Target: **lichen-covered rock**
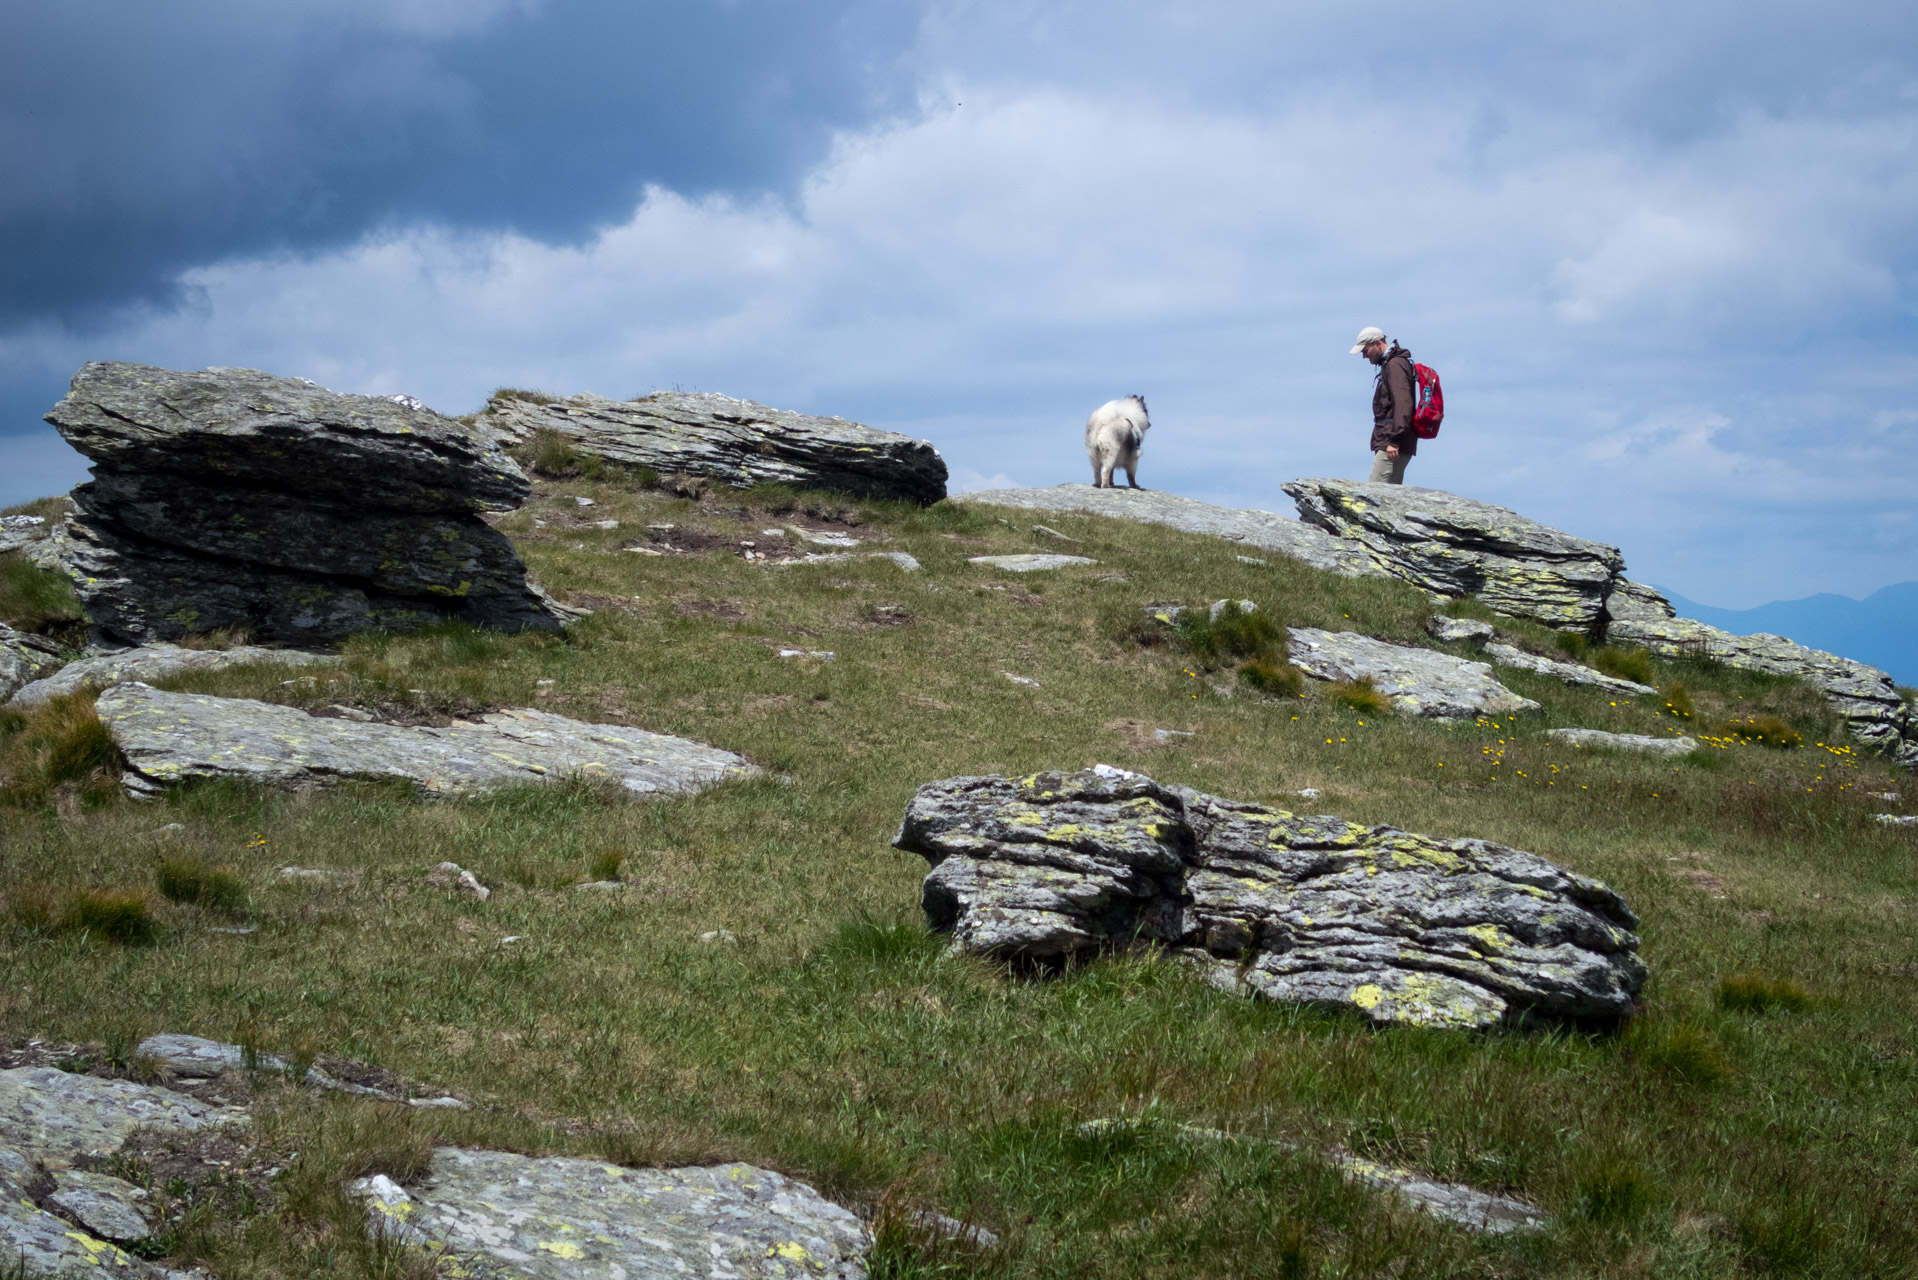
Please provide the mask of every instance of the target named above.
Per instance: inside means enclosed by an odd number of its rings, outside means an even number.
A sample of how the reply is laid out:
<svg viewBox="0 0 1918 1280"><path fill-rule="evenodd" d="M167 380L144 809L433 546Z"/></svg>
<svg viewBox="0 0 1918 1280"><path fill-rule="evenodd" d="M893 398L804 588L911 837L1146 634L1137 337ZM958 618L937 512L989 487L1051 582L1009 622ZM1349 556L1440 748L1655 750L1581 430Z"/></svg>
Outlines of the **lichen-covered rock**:
<svg viewBox="0 0 1918 1280"><path fill-rule="evenodd" d="M1688 736L1661 738L1648 735L1620 734L1585 728L1566 727L1546 730L1545 737L1570 746L1589 747L1642 753L1671 757L1684 756L1698 749L1698 741Z"/></svg>
<svg viewBox="0 0 1918 1280"><path fill-rule="evenodd" d="M1427 630L1434 638L1447 643L1480 643L1490 639L1496 633L1493 624L1478 619L1454 618L1441 614L1437 614L1428 619Z"/></svg>
<svg viewBox="0 0 1918 1280"><path fill-rule="evenodd" d="M44 517L31 515L0 516L0 554L21 550L32 542L42 539L46 533L46 522Z"/></svg>
<svg viewBox="0 0 1918 1280"><path fill-rule="evenodd" d="M151 681L190 671L213 671L251 665L277 665L297 667L338 664L339 656L247 645L211 650L189 649L163 642L93 655L56 668L54 673L28 683L12 696L14 705L28 706L85 688L100 688L132 680Z"/></svg>
<svg viewBox="0 0 1918 1280"><path fill-rule="evenodd" d="M1291 662L1311 677L1323 681L1371 680L1400 713L1437 718L1495 717L1540 711L1540 705L1513 692L1494 679L1489 665L1433 650L1395 645L1351 632L1334 633L1314 628L1296 627L1289 629L1288 651Z"/></svg>
<svg viewBox="0 0 1918 1280"><path fill-rule="evenodd" d="M547 783L577 776L606 778L632 793L689 792L759 771L740 756L699 743L624 726L591 724L531 709L501 711L445 728L409 727L311 716L297 709L251 700L163 692L137 682L118 685L99 695L95 710L126 758L128 789L139 793L197 778L222 777L285 787L345 778L406 780L426 793L456 795L488 791L516 784Z"/></svg>
<svg viewBox="0 0 1918 1280"><path fill-rule="evenodd" d="M1891 677L1882 670L1768 634L1738 636L1689 619L1622 620L1611 623L1606 634L1613 643L1637 644L1663 656L1708 658L1739 669L1795 677L1820 690L1852 736L1871 751L1888 757L1907 768L1918 769L1918 725Z"/></svg>
<svg viewBox="0 0 1918 1280"><path fill-rule="evenodd" d="M1482 651L1496 664L1548 675L1569 685L1595 687L1627 696L1655 695L1659 692L1656 688L1608 675L1581 664L1566 662L1531 654L1502 643L1484 644Z"/></svg>
<svg viewBox="0 0 1918 1280"><path fill-rule="evenodd" d="M1441 839L1235 802L1111 769L1005 777L958 777L920 787L893 843L932 862L921 896L928 920L968 953L1038 961L1153 942L1193 959L1216 984L1273 999L1356 1009L1374 1021L1485 1028L1522 1009L1583 1018L1615 1018L1628 1013L1647 973L1637 957L1636 918L1615 891L1528 853L1474 839Z"/></svg>
<svg viewBox="0 0 1918 1280"><path fill-rule="evenodd" d="M1624 620L1641 621L1667 619L1675 617L1675 610L1667 598L1654 588L1620 577L1614 580L1611 594L1606 598L1605 609L1607 618L1612 621Z"/></svg>
<svg viewBox="0 0 1918 1280"><path fill-rule="evenodd" d="M31 1067L0 1071L0 1145L52 1170L69 1169L83 1156L116 1152L136 1128L178 1134L246 1123L245 1113L207 1105L187 1096L163 1088L72 1073L49 1067Z"/></svg>
<svg viewBox="0 0 1918 1280"><path fill-rule="evenodd" d="M571 1280L583 1276L647 1280L760 1276L766 1280L863 1280L873 1237L858 1217L804 1184L747 1164L635 1170L594 1160L555 1157L540 1159L500 1152L438 1148L422 1181L404 1189L384 1176L362 1179L353 1188L365 1199L372 1232L449 1255L485 1274L540 1280Z"/></svg>
<svg viewBox="0 0 1918 1280"><path fill-rule="evenodd" d="M63 661L59 647L43 637L18 631L0 621L0 703L5 703L23 688L52 675L61 668Z"/></svg>
<svg viewBox="0 0 1918 1280"><path fill-rule="evenodd" d="M492 432L467 428L426 409L387 398L336 394L307 382L244 369L211 369L190 373L112 362L87 364L75 376L69 394L46 416L72 445L93 460L95 480L76 489L60 555L94 624L107 636L135 643L227 628L245 629L258 639L321 643L373 628L405 630L453 618L500 629L555 629L569 616L530 584L509 541L479 518L481 512L511 510L526 498L528 482Z"/></svg>
<svg viewBox="0 0 1918 1280"><path fill-rule="evenodd" d="M1625 566L1617 548L1571 536L1502 508L1438 490L1401 485L1359 483L1333 479L1299 479L1281 486L1294 497L1302 520L1328 531L1364 553L1379 570L1444 597L1476 596L1502 614L1539 621L1554 627L1596 632L1605 620L1605 604Z"/></svg>
<svg viewBox="0 0 1918 1280"><path fill-rule="evenodd" d="M36 1280L94 1280L105 1275L122 1280L164 1280L166 1273L116 1245L36 1206L31 1193L41 1176L30 1160L15 1151L0 1148L0 1252L10 1273Z"/></svg>
<svg viewBox="0 0 1918 1280"><path fill-rule="evenodd" d="M589 393L541 404L508 392L495 395L476 421L521 443L543 430L564 436L578 451L627 465L649 467L659 472L706 476L740 488L769 483L826 489L858 497L884 498L929 504L946 497L947 465L929 442L842 419L799 414L717 394L663 392L623 403Z"/></svg>
<svg viewBox="0 0 1918 1280"><path fill-rule="evenodd" d="M80 1225L93 1235L122 1245L136 1242L148 1237L150 1230L139 1208L147 1193L124 1180L99 1173L76 1170L66 1170L54 1174L56 1189L45 1202Z"/></svg>
<svg viewBox="0 0 1918 1280"><path fill-rule="evenodd" d="M1223 508L1197 500L1153 490L1105 489L1074 483L1048 488L989 490L953 495L954 502L995 505L1034 510L1081 512L1166 526L1188 532L1217 536L1250 547L1287 555L1320 569L1348 576L1380 576L1382 572L1361 549L1308 524L1269 512Z"/></svg>

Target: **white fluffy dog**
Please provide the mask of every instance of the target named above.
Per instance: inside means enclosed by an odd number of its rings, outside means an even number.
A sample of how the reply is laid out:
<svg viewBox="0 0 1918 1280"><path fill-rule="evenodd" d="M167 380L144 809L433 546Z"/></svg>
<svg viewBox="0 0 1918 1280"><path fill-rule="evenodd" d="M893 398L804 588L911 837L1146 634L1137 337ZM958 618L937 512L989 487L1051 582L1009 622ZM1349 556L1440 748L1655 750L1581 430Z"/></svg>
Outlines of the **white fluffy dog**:
<svg viewBox="0 0 1918 1280"><path fill-rule="evenodd" d="M1094 487L1112 488L1115 468L1124 468L1131 488L1137 489L1136 472L1145 435L1150 426L1146 403L1141 395L1133 395L1105 403L1091 415L1086 424L1085 443L1094 474Z"/></svg>

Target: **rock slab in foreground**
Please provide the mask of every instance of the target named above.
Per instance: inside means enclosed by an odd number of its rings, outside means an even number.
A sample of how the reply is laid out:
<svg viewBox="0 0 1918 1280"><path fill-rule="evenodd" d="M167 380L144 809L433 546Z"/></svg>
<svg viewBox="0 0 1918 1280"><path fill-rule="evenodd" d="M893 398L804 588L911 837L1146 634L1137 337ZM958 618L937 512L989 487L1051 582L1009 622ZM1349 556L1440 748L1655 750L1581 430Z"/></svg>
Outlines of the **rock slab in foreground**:
<svg viewBox="0 0 1918 1280"><path fill-rule="evenodd" d="M195 778L232 778L279 786L343 779L399 779L431 794L464 795L520 784L553 782L576 776L608 778L632 793L689 792L760 771L740 756L696 742L629 727L586 723L531 709L503 711L444 728L410 727L311 716L297 709L250 700L163 692L137 682L112 687L98 698L95 709L127 759L126 785L137 794Z"/></svg>
<svg viewBox="0 0 1918 1280"><path fill-rule="evenodd" d="M1265 511L1222 508L1208 503L1154 490L1102 489L1076 483L1047 488L990 490L954 495L952 501L1005 506L1033 510L1080 512L1161 525L1187 532L1217 536L1248 546L1291 556L1317 568L1349 576L1378 576L1383 572L1358 548L1308 524Z"/></svg>
<svg viewBox="0 0 1918 1280"><path fill-rule="evenodd" d="M1822 692L1849 732L1869 750L1888 757L1907 768L1918 769L1918 723L1888 673L1868 665L1800 645L1782 637L1766 634L1739 636L1690 619L1615 620L1606 634L1612 643L1637 644L1663 656L1707 658L1741 669L1799 678Z"/></svg>
<svg viewBox="0 0 1918 1280"><path fill-rule="evenodd" d="M1567 727L1546 730L1545 737L1564 744L1581 747L1593 747L1650 754L1674 758L1687 755L1698 749L1698 742L1691 737L1663 738L1646 735L1612 733L1593 729Z"/></svg>
<svg viewBox="0 0 1918 1280"><path fill-rule="evenodd" d="M515 550L479 513L515 509L528 494L528 481L491 432L472 430L424 408L379 397L338 394L303 381L240 368L177 372L144 365L107 362L83 365L66 397L46 416L70 444L93 460L94 481L77 487L63 555L89 617L109 637L137 644L234 627L262 640L324 643L373 627L404 631L453 618L504 630L556 629L568 615L529 583Z"/></svg>
<svg viewBox="0 0 1918 1280"><path fill-rule="evenodd" d="M716 394L664 392L624 403L588 393L543 404L506 392L495 395L476 421L514 440L526 443L542 430L557 433L582 452L627 465L711 477L740 488L769 483L830 490L858 497L895 499L928 505L946 497L947 467L931 443L842 419L805 415Z"/></svg>
<svg viewBox="0 0 1918 1280"><path fill-rule="evenodd" d="M97 688L133 680L151 681L190 671L214 671L249 665L305 666L338 664L339 656L247 645L215 650L189 649L163 642L82 658L22 687L13 697L15 705L34 705L54 697L91 687Z"/></svg>
<svg viewBox="0 0 1918 1280"><path fill-rule="evenodd" d="M921 901L931 926L952 933L958 950L1005 959L1054 960L1077 954L1156 943L1201 965L1215 984L1277 1000L1356 1009L1373 1022L1484 1028L1525 1010L1583 1018L1616 1018L1627 1014L1646 978L1631 910L1609 887L1521 851L1474 839L1440 839L1225 800L1117 769L1002 777L958 777L920 787L893 843L932 862Z"/></svg>
<svg viewBox="0 0 1918 1280"><path fill-rule="evenodd" d="M1436 718L1496 717L1540 711L1540 705L1513 692L1493 678L1490 665L1433 650L1395 645L1351 632L1333 633L1314 628L1296 627L1289 629L1288 651L1291 662L1311 677L1323 681L1371 680L1400 713Z"/></svg>
<svg viewBox="0 0 1918 1280"><path fill-rule="evenodd" d="M588 1159L530 1157L500 1152L439 1148L419 1185L403 1188L383 1176L360 1180L353 1189L365 1199L373 1231L478 1264L488 1273L538 1280L571 1280L583 1276L649 1280L690 1277L752 1277L818 1280L863 1280L872 1237L858 1217L803 1184L746 1164L635 1170Z"/></svg>
<svg viewBox="0 0 1918 1280"><path fill-rule="evenodd" d="M1361 550L1379 570L1437 594L1450 597L1476 596L1502 614L1539 621L1554 627L1597 632L1607 618L1606 603L1623 575L1623 558L1615 547L1580 539L1501 508L1439 490L1401 485L1358 483L1334 479L1297 479L1282 486L1295 500L1302 520L1321 528Z"/></svg>
<svg viewBox="0 0 1918 1280"><path fill-rule="evenodd" d="M244 1114L212 1106L163 1088L66 1072L50 1067L27 1067L0 1072L0 1146L55 1170L69 1168L83 1156L115 1152L136 1128L187 1134L246 1121Z"/></svg>

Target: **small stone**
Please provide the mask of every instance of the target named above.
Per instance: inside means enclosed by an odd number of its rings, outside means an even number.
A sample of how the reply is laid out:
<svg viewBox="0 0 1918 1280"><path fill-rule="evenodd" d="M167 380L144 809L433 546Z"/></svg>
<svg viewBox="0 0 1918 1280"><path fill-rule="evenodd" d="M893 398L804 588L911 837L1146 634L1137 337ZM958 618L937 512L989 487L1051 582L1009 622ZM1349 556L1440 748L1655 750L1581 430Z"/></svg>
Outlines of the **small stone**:
<svg viewBox="0 0 1918 1280"><path fill-rule="evenodd" d="M623 881L616 879L603 880L577 883L571 887L576 891L603 892L624 891L628 887Z"/></svg>
<svg viewBox="0 0 1918 1280"><path fill-rule="evenodd" d="M1918 815L1897 815L1885 813L1872 815L1872 820L1884 825L1900 827L1911 827L1918 826Z"/></svg>
<svg viewBox="0 0 1918 1280"><path fill-rule="evenodd" d="M102 1174L73 1170L63 1170L53 1174L56 1188L46 1202L95 1236L124 1245L146 1239L149 1228L139 1209L139 1203L147 1198L147 1192L121 1179Z"/></svg>
<svg viewBox="0 0 1918 1280"><path fill-rule="evenodd" d="M1481 620L1449 617L1441 614L1436 614L1428 621L1427 630L1434 638L1447 643L1472 643L1490 639L1495 633L1495 628L1491 623Z"/></svg>
<svg viewBox="0 0 1918 1280"><path fill-rule="evenodd" d="M417 1108L440 1109L453 1109L464 1110L469 1109L468 1104L452 1096L442 1096L434 1098L418 1098L408 1099L408 1105Z"/></svg>
<svg viewBox="0 0 1918 1280"><path fill-rule="evenodd" d="M1303 788L1296 793L1302 798L1309 799L1316 799L1320 797L1321 791L1316 788Z"/></svg>
<svg viewBox="0 0 1918 1280"><path fill-rule="evenodd" d="M781 565L790 564L809 564L843 562L858 559L888 559L907 572L917 572L922 567L919 561L908 553L896 551L872 551L864 552L809 553L799 558L790 558L774 562Z"/></svg>
<svg viewBox="0 0 1918 1280"><path fill-rule="evenodd" d="M1091 772L1102 778L1131 779L1141 776L1135 772L1101 763L1097 763L1091 766Z"/></svg>
<svg viewBox="0 0 1918 1280"><path fill-rule="evenodd" d="M836 656L833 651L824 651L783 648L776 651L779 658L789 658L802 657L824 662L834 661Z"/></svg>
<svg viewBox="0 0 1918 1280"><path fill-rule="evenodd" d="M1154 737L1161 741L1182 737L1188 738L1197 736L1194 731L1182 731L1171 729L1160 728L1152 730Z"/></svg>
<svg viewBox="0 0 1918 1280"><path fill-rule="evenodd" d="M1866 793L1869 798L1891 802L1898 802L1901 797L1900 792L1890 791L1885 792L1868 792Z"/></svg>
<svg viewBox="0 0 1918 1280"><path fill-rule="evenodd" d="M591 507L596 505L595 500L589 497L581 496L577 496L573 499L578 507Z"/></svg>
<svg viewBox="0 0 1918 1280"><path fill-rule="evenodd" d="M969 557L970 562L1011 572L1022 573L1048 570L1079 565L1090 565L1098 562L1087 558L1061 554L1038 553L1032 554L1001 555Z"/></svg>
<svg viewBox="0 0 1918 1280"><path fill-rule="evenodd" d="M1069 543L1080 543L1082 540L1070 536L1042 524L1036 524L1031 527L1033 532L1054 538Z"/></svg>
<svg viewBox="0 0 1918 1280"><path fill-rule="evenodd" d="M845 533L833 531L811 531L793 525L790 529L792 535L809 544L849 548L861 545L861 541Z"/></svg>
<svg viewBox="0 0 1918 1280"><path fill-rule="evenodd" d="M730 930L720 929L699 934L700 943L730 945L737 945L738 939Z"/></svg>
<svg viewBox="0 0 1918 1280"><path fill-rule="evenodd" d="M616 519L606 519L592 522L592 526L603 530L612 530L617 529L620 525L620 521Z"/></svg>
<svg viewBox="0 0 1918 1280"><path fill-rule="evenodd" d="M1590 729L1569 727L1545 730L1545 736L1554 741L1577 747L1592 747L1657 755L1673 758L1686 755L1698 749L1698 741L1688 736L1663 738L1646 735L1620 734Z"/></svg>
<svg viewBox="0 0 1918 1280"><path fill-rule="evenodd" d="M1000 1238L988 1229L967 1223L935 1211L922 1209L914 1211L907 1217L911 1224L923 1232L942 1241L950 1241L968 1248L984 1251L996 1248Z"/></svg>
<svg viewBox="0 0 1918 1280"><path fill-rule="evenodd" d="M1260 566L1268 566L1270 561L1253 557L1241 555L1236 555L1235 559L1242 563Z"/></svg>
<svg viewBox="0 0 1918 1280"><path fill-rule="evenodd" d="M1004 671L1000 673L1015 684L1032 687L1040 687L1040 683L1035 679Z"/></svg>
<svg viewBox="0 0 1918 1280"><path fill-rule="evenodd" d="M338 873L329 870L288 866L280 869L277 874L281 880L290 881L323 882L333 879Z"/></svg>
<svg viewBox="0 0 1918 1280"><path fill-rule="evenodd" d="M240 936L251 935L257 932L256 927L240 926L210 926L207 931L213 933Z"/></svg>

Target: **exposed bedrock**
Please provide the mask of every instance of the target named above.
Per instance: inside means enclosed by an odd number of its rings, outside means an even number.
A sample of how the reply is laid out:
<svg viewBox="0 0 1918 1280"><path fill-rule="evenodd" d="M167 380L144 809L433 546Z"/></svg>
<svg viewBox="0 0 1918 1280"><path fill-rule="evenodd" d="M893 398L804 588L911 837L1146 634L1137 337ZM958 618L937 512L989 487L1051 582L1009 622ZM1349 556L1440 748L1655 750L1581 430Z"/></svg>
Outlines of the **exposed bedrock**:
<svg viewBox="0 0 1918 1280"><path fill-rule="evenodd" d="M1888 673L1863 663L1807 647L1772 634L1735 635L1690 619L1669 618L1650 620L1618 620L1610 624L1606 635L1611 642L1639 645L1663 656L1707 658L1736 668L1799 678L1822 692L1848 732L1867 749L1889 757L1907 768L1918 768L1918 722Z"/></svg>
<svg viewBox="0 0 1918 1280"><path fill-rule="evenodd" d="M1443 491L1402 485L1356 483L1337 479L1298 479L1282 486L1295 500L1302 520L1356 544L1381 570L1433 593L1449 597L1476 596L1499 612L1561 628L1595 632L1603 625L1607 601L1622 577L1624 564L1618 548L1577 538L1504 509ZM1633 608L1651 608L1648 588L1632 586Z"/></svg>
<svg viewBox="0 0 1918 1280"><path fill-rule="evenodd" d="M1288 649L1290 661L1311 678L1323 681L1370 680L1400 713L1434 718L1457 719L1539 712L1541 705L1514 692L1494 678L1490 665L1435 650L1396 645L1351 632L1328 632L1314 627L1289 628Z"/></svg>
<svg viewBox="0 0 1918 1280"><path fill-rule="evenodd" d="M1637 952L1637 918L1614 890L1528 853L1476 839L1441 839L1324 816L1302 816L1159 784L1142 775L1104 768L1071 773L952 778L919 787L893 844L933 863L921 893L928 921L972 955L1044 961L1156 943L1202 966L1213 983L1272 999L1355 1009L1373 1021L1483 1028L1526 1010L1580 1018L1617 1018L1629 1012L1647 974Z"/></svg>
<svg viewBox="0 0 1918 1280"><path fill-rule="evenodd" d="M946 497L947 465L929 442L834 417L804 415L718 394L665 392L626 402L587 393L542 404L508 392L495 395L477 422L521 443L543 430L558 433L580 451L623 464L711 477L740 488L767 483L831 490L852 496L894 499L929 505Z"/></svg>
<svg viewBox="0 0 1918 1280"><path fill-rule="evenodd" d="M568 614L531 585L512 545L479 517L520 505L529 482L492 434L388 398L337 394L307 382L240 368L181 372L125 363L90 363L76 373L69 395L46 416L94 465L94 480L75 489L64 559L90 617L105 637L138 643L233 627L268 642L326 643L373 628L405 630L454 618L505 630L558 628Z"/></svg>

